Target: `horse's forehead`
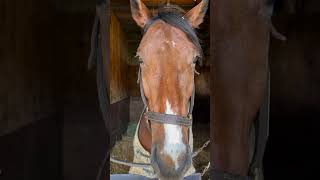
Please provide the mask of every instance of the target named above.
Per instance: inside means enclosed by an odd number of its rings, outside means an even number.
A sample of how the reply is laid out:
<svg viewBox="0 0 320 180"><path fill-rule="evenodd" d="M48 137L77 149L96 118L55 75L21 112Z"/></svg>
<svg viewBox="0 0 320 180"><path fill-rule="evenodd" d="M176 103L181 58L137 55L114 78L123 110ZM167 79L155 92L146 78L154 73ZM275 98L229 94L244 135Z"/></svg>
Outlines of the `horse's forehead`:
<svg viewBox="0 0 320 180"><path fill-rule="evenodd" d="M194 54L195 50L194 46L187 37L184 32L179 29L168 24L162 21L158 21L153 24L148 30L143 37L138 49L138 54L146 56L154 55L161 56L168 56L172 52L174 56L183 55L189 55Z"/></svg>

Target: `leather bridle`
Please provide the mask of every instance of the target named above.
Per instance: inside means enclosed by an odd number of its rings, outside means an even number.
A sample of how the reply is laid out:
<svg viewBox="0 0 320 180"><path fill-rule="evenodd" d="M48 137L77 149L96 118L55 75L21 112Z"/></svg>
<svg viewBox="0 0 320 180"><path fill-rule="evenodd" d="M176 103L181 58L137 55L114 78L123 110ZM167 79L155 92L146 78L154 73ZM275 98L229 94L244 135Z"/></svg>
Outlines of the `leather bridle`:
<svg viewBox="0 0 320 180"><path fill-rule="evenodd" d="M193 126L192 125L192 113L194 105L195 90L195 86L193 87L192 94L190 99L189 110L187 116L184 116L167 114L156 112L149 111L147 100L144 93L143 85L141 75L141 65L144 61L140 61L140 65L138 75L138 81L137 81L140 85L140 91L141 97L145 106L145 112L143 112L143 115L150 126L149 121L151 121L164 124L171 124L184 126L189 127ZM170 13L166 13L167 9L162 9L162 10L158 12L158 15L154 17L146 23L144 28L143 29L143 33L146 33L150 26L155 22L160 19L180 29L185 32L186 32L187 27L186 29L180 27L176 24L172 22L168 16L173 16L179 19L179 23L186 26L190 26L190 25L180 14ZM195 64L198 60L201 66L202 64L202 59L203 53L199 42L196 36L189 32L186 33L186 34L199 51L199 55L195 58L193 62Z"/></svg>

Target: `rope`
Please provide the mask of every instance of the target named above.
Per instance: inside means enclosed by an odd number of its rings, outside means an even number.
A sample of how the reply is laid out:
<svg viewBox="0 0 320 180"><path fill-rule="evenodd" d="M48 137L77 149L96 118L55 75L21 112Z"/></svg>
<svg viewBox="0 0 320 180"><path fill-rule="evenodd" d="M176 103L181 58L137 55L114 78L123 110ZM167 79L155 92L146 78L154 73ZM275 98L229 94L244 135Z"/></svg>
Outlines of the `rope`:
<svg viewBox="0 0 320 180"><path fill-rule="evenodd" d="M209 170L210 166L210 160L207 165L203 170L201 174L201 177Z"/></svg>
<svg viewBox="0 0 320 180"><path fill-rule="evenodd" d="M115 163L128 166L133 167L143 168L147 168L151 166L151 164L149 163L135 163L122 160L118 160L113 158L114 157L110 157L110 161L114 163Z"/></svg>
<svg viewBox="0 0 320 180"><path fill-rule="evenodd" d="M208 140L201 146L203 147L201 147L196 151L192 154L192 158L196 157L199 153L203 151L203 149L207 147L210 142L210 140Z"/></svg>

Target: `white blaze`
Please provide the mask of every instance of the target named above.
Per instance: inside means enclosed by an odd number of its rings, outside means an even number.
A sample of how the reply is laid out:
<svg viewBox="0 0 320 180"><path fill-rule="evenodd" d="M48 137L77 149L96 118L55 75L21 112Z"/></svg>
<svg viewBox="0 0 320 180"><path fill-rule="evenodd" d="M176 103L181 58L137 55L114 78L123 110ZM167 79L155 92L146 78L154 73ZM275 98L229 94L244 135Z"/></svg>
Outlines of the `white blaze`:
<svg viewBox="0 0 320 180"><path fill-rule="evenodd" d="M175 41L172 41L172 44L175 49L176 44Z"/></svg>
<svg viewBox="0 0 320 180"><path fill-rule="evenodd" d="M186 148L182 140L182 129L180 126L171 124L164 124L165 135L164 148L164 153L170 156L172 160L173 160L175 164L175 168L178 169L178 157L181 152L185 152ZM167 99L166 104L166 114L170 114L174 115L177 114L172 111L170 103L169 103Z"/></svg>

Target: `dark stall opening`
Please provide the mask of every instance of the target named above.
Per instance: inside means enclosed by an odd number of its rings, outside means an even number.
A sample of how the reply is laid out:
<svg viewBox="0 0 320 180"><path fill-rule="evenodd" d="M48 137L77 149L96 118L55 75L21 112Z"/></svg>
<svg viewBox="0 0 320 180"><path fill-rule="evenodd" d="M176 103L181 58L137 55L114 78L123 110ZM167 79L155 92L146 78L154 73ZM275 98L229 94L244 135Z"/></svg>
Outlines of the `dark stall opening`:
<svg viewBox="0 0 320 180"><path fill-rule="evenodd" d="M320 40L320 27L319 23L320 13L320 5L319 1L312 0L298 1L280 1L276 2L275 12L273 16L273 21L278 30L286 36L288 40L285 43L271 38L270 51L271 84L270 127L269 139L264 159L265 179L270 179L274 180L283 179L312 179L316 173L318 165L313 161L318 151L316 147L319 146L319 131L317 130L319 126L320 100L320 77L318 71L320 67L320 48L319 44Z"/></svg>

